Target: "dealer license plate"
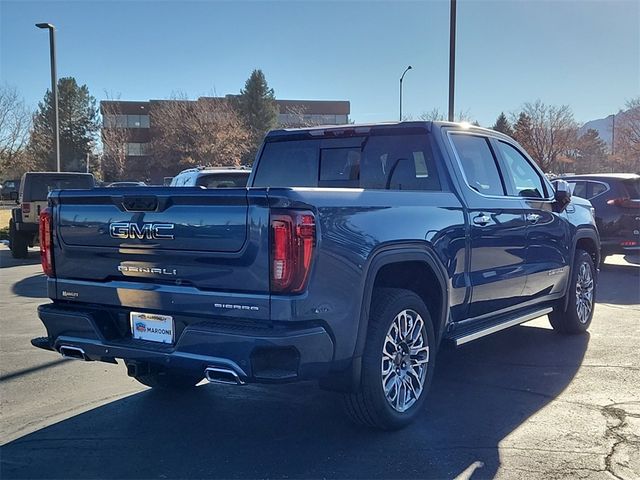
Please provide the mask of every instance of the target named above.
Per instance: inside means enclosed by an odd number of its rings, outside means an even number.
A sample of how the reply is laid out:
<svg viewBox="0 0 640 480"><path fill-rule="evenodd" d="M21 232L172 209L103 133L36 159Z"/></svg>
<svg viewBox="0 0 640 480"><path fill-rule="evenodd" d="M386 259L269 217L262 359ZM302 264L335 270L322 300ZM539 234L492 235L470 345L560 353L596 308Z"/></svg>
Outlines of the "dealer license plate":
<svg viewBox="0 0 640 480"><path fill-rule="evenodd" d="M134 339L144 340L171 344L174 340L174 322L172 316L135 312L130 312L130 321L132 330L132 334Z"/></svg>

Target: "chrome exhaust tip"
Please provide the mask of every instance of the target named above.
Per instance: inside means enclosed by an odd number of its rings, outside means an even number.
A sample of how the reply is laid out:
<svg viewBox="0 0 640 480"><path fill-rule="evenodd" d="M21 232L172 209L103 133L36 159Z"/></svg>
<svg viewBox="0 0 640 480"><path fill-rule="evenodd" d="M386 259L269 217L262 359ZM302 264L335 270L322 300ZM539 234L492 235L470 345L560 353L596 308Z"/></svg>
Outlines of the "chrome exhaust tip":
<svg viewBox="0 0 640 480"><path fill-rule="evenodd" d="M59 347L58 352L65 358L75 359L78 360L89 361L89 359L85 353L84 350L78 347L64 345Z"/></svg>
<svg viewBox="0 0 640 480"><path fill-rule="evenodd" d="M210 366L205 369L205 377L209 382L213 383L229 385L244 385L245 383L234 370L226 367L218 367Z"/></svg>

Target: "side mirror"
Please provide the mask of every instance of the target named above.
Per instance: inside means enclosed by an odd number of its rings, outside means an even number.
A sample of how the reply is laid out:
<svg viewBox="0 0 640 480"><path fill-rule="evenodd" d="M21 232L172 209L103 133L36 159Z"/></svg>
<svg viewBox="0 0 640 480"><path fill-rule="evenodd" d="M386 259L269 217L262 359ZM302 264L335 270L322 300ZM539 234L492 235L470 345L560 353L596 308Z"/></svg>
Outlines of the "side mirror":
<svg viewBox="0 0 640 480"><path fill-rule="evenodd" d="M557 205L558 211L562 212L571 201L571 187L569 183L563 180L554 180L553 185L555 192L554 197Z"/></svg>

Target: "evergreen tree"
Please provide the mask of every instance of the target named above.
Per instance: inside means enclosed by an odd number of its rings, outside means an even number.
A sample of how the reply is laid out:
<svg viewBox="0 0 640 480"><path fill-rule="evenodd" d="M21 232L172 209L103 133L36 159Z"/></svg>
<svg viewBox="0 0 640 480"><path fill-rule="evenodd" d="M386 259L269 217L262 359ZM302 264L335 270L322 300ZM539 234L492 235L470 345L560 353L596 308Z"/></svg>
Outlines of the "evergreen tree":
<svg viewBox="0 0 640 480"><path fill-rule="evenodd" d="M526 113L522 112L519 115L517 120L513 126L513 138L523 146L527 150L530 155L532 154L530 149L532 140L533 132L533 128L531 120L529 116Z"/></svg>
<svg viewBox="0 0 640 480"><path fill-rule="evenodd" d="M496 122L492 127L493 130L503 133L506 135L513 137L514 133L513 129L510 123L504 113L505 112L501 112L496 121Z"/></svg>
<svg viewBox="0 0 640 480"><path fill-rule="evenodd" d="M275 99L274 90L268 86L264 73L261 70L257 69L252 72L238 98L238 104L240 112L251 132L252 148L248 155L252 158L267 132L277 126L278 112L278 108Z"/></svg>
<svg viewBox="0 0 640 480"><path fill-rule="evenodd" d="M575 165L576 173L594 173L607 171L606 158L607 160L607 144L601 139L597 130L593 129L588 129L584 134L579 137L576 143L576 147L572 155Z"/></svg>
<svg viewBox="0 0 640 480"><path fill-rule="evenodd" d="M95 98L91 96L86 85L79 86L74 77L60 78L58 82L59 125L61 169L65 171L84 171L86 167L86 158L93 150L99 129L98 116L98 110ZM54 131L54 120L53 98L51 93L48 89L43 100L39 104L33 122L33 126L29 142L29 149L38 168L46 170L55 170Z"/></svg>

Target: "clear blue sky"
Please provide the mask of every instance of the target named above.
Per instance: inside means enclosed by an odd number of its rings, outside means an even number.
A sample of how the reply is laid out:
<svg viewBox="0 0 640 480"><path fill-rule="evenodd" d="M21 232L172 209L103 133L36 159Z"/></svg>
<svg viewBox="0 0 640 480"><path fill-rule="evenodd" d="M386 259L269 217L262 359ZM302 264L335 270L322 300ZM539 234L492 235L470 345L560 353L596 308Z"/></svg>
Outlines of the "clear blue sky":
<svg viewBox="0 0 640 480"><path fill-rule="evenodd" d="M74 76L100 100L108 93L129 101L168 97L180 91L191 97L238 92L253 68L261 68L280 99L350 99L353 120L360 122L395 120L398 114L398 79L406 64L415 67L405 76L404 110L415 117L434 108L447 110L449 1L314 2L132 1L0 1L0 75L2 82L16 86L29 104L35 105L49 85L48 40L46 32L33 27L36 22L52 22L58 29L58 76ZM629 98L640 95L640 0L577 1L500 1L458 0L457 110L466 110L483 125L491 125L500 111L514 111L524 102L539 98L548 103L571 105L579 122L602 117L620 109Z"/></svg>

